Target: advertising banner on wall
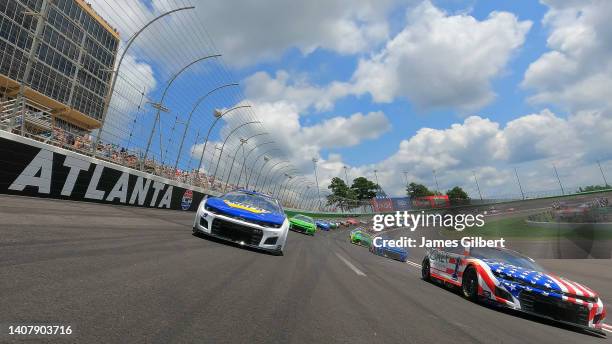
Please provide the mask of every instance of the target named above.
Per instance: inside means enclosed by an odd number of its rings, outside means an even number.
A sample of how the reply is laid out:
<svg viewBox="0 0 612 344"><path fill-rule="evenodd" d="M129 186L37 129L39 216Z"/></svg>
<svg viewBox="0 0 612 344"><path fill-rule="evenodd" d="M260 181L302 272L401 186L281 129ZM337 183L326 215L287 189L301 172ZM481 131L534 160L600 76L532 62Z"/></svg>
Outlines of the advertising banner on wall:
<svg viewBox="0 0 612 344"><path fill-rule="evenodd" d="M206 194L200 190L163 178L92 158L52 146L2 132L0 136L0 193L93 202L190 211L195 211L198 205Z"/></svg>

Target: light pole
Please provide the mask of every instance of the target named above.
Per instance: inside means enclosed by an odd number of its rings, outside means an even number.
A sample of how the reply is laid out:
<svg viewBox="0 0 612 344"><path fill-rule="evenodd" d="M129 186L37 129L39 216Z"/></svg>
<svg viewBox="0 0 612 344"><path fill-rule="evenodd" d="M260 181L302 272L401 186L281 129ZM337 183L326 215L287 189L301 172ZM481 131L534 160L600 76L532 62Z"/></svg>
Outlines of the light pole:
<svg viewBox="0 0 612 344"><path fill-rule="evenodd" d="M247 125L258 123L262 123L259 121L250 121L242 124L238 126L231 130L229 134L226 137L221 147L221 152L218 159L213 176L213 182L214 182L216 178L216 174L219 166L221 156L223 152L224 147L227 141L232 135L234 133L239 129Z"/></svg>
<svg viewBox="0 0 612 344"><path fill-rule="evenodd" d="M608 184L603 170L601 164L599 160L597 160L597 163L599 167L604 183L604 187L608 188Z"/></svg>
<svg viewBox="0 0 612 344"><path fill-rule="evenodd" d="M343 168L345 173L346 185L349 186L349 180L347 172L347 166L343 166Z"/></svg>
<svg viewBox="0 0 612 344"><path fill-rule="evenodd" d="M184 142L191 120L192 116L195 111L199 106L208 96L217 91L225 88L240 85L237 83L230 83L215 88L199 98L194 104L190 112L185 126L184 131L178 151L177 158L175 163L174 170L176 170L178 165L182 150ZM197 143L197 138L196 141Z"/></svg>
<svg viewBox="0 0 612 344"><path fill-rule="evenodd" d="M195 60L186 65L173 75L166 85L164 89L160 98L159 102L153 104L157 111L155 117L152 130L148 140L143 160L146 161L151 144L153 136L155 131L156 125L160 119L160 111L167 109L163 104L163 103L168 91L173 83L177 78L179 76L190 67L198 62L206 60L212 58L216 58L222 56L219 54L215 54L202 57ZM160 133L161 131L161 122L160 124ZM162 159L159 159L163 161L163 157L159 157ZM161 146L160 148L160 154L161 152Z"/></svg>
<svg viewBox="0 0 612 344"><path fill-rule="evenodd" d="M198 166L198 169L202 169L202 166L204 155L209 138L210 135L212 130L217 122L224 116L229 113L238 109L245 108L249 108L252 106L248 105L240 105L242 106L237 106L229 109L223 112L219 110L215 110L213 113L215 119L209 128L206 137ZM212 160L211 163L212 165Z"/></svg>
<svg viewBox="0 0 612 344"><path fill-rule="evenodd" d="M378 189L382 192L383 192L382 187L380 185L377 174L377 170L375 168L374 172L377 185Z"/></svg>
<svg viewBox="0 0 612 344"><path fill-rule="evenodd" d="M257 190L257 187L259 179L261 175L262 170L263 170L269 161L271 161L271 157L270 159L269 157L264 155L264 162L262 166L258 171L257 179L256 180L254 184L254 190ZM256 159L255 163L258 161ZM262 155L265 154L264 152ZM255 167L257 165L254 165L254 166Z"/></svg>
<svg viewBox="0 0 612 344"><path fill-rule="evenodd" d="M269 144L274 143L274 141L267 141L269 142L264 142L254 146L246 155L243 160L243 165L241 169L240 168L240 172L238 180L237 185L240 185L240 182L243 170L244 170L245 174L245 189L248 188L248 179L246 179L247 168L246 165L249 157L252 152L256 149L262 146Z"/></svg>
<svg viewBox="0 0 612 344"><path fill-rule="evenodd" d="M237 148L231 163L230 168L226 182L226 189L228 186L229 182L233 168L234 163L237 155L240 149L244 148L244 144L245 144L251 139L258 136L270 134L268 133L260 133L251 136L245 139L241 138L240 137L240 142L241 142L238 148ZM244 153L243 151L243 155L244 157Z"/></svg>
<svg viewBox="0 0 612 344"><path fill-rule="evenodd" d="M436 190L438 194L440 194L440 190L436 174L436 170L434 169L432 170L434 179L436 186ZM481 198L482 200L482 197Z"/></svg>
<svg viewBox="0 0 612 344"><path fill-rule="evenodd" d="M271 175L274 170L274 168L280 164L285 163L290 163L287 161L283 160L276 163L271 166L268 172L265 176L262 184L261 189L263 192L266 188L267 182L268 181L268 177L271 176Z"/></svg>
<svg viewBox="0 0 612 344"><path fill-rule="evenodd" d="M562 193L562 195L565 195L564 189L559 176L555 165L553 163L553 168L557 179L561 189Z"/></svg>
<svg viewBox="0 0 612 344"><path fill-rule="evenodd" d="M266 164L270 159L270 158L264 155L269 154L269 152L276 151L280 151L279 149L275 148L274 149L270 149L260 154L255 160L253 164L253 168L247 179L247 189L250 184L252 175L255 171L257 163L262 156L264 157L264 163L260 169L258 170L258 174L257 179L255 185L256 186L262 171Z"/></svg>
<svg viewBox="0 0 612 344"><path fill-rule="evenodd" d="M473 173L474 178L477 188L481 201L483 200L483 198L476 175L475 170L472 171Z"/></svg>
<svg viewBox="0 0 612 344"><path fill-rule="evenodd" d="M523 201L525 198L525 197L520 180L516 166L514 169L518 184L522 197Z"/></svg>
<svg viewBox="0 0 612 344"><path fill-rule="evenodd" d="M274 183L275 178L276 180L275 173L280 172L280 173L285 172L287 172L287 169L291 167L290 165L280 167L276 172L271 173L269 181L268 189L270 194L274 196L276 194L279 183ZM282 177L282 174L278 175Z"/></svg>
<svg viewBox="0 0 612 344"><path fill-rule="evenodd" d="M97 150L101 137L101 133L103 129L110 104L116 83L119 70L126 53L135 40L145 29L158 20L166 16L179 11L191 9L196 8L193 6L189 6L176 9L166 12L158 16L150 21L128 39L126 46L121 55L118 61L116 70L113 71L111 86L104 102L102 115L100 128L97 133L95 142L92 146L92 155L95 157Z"/></svg>
<svg viewBox="0 0 612 344"><path fill-rule="evenodd" d="M299 178L295 176L290 176L289 178L290 180L286 183L285 187L280 195L280 198L281 200L285 198L285 196L288 196L287 193L290 189L290 184L293 182L297 181Z"/></svg>
<svg viewBox="0 0 612 344"><path fill-rule="evenodd" d="M314 167L314 171L316 183L317 193L318 201L319 205L319 209L321 209L321 199L320 194L318 181L317 166L318 159L316 158L312 158L312 160Z"/></svg>

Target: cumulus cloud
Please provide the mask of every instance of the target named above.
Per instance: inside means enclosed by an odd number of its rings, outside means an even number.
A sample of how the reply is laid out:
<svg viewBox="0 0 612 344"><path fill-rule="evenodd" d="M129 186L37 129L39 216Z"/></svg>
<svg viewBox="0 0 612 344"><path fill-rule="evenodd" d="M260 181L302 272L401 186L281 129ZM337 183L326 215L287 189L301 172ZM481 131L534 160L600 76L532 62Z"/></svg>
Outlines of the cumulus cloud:
<svg viewBox="0 0 612 344"><path fill-rule="evenodd" d="M490 81L501 73L513 53L523 44L525 37L531 26L530 21L519 21L514 14L503 12L492 12L487 19L480 21L469 15L450 15L437 8L427 0L410 11L407 16L407 26L387 43L384 49L370 58L360 60L358 67L353 76L356 93L370 93L376 102L390 102L399 97L405 97L421 108L458 108L466 110L478 108L488 103L495 97L490 87Z"/></svg>
<svg viewBox="0 0 612 344"><path fill-rule="evenodd" d="M409 180L426 182L432 187L432 171L436 170L442 188L448 188L453 185L471 186L473 169L479 175L483 186L490 188L488 192L508 193L508 186L512 188L515 182L512 166L520 166L525 169L525 186L534 190L554 188L556 180L552 173L552 164L556 164L567 175L571 186L591 184L599 180L598 169L594 167L595 160L610 161L612 156L609 148L612 144L612 137L606 134L612 127L612 115L605 111L582 111L564 118L556 115L547 109L538 113L522 116L503 125L479 116L470 116L461 123L456 123L445 129L422 128L413 136L401 142L397 152L380 163L359 167L360 173L368 174L375 169L383 172L378 174L381 184L393 193L400 194L403 190L403 178L398 171L407 171Z"/></svg>
<svg viewBox="0 0 612 344"><path fill-rule="evenodd" d="M332 109L336 100L350 93L348 85L338 82L334 82L325 87L321 87L310 84L306 78L301 78L290 75L286 70L278 70L273 77L266 72L258 71L244 80L245 90L247 98L260 102L273 102L281 100L292 103L299 112L303 112L312 107L317 111L324 111Z"/></svg>
<svg viewBox="0 0 612 344"><path fill-rule="evenodd" d="M353 54L365 51L387 39L389 30L386 16L397 4L400 0L328 0L325 4L309 1L291 2L279 0L252 1L242 0L229 2L223 1L188 1L164 0L120 2L93 0L93 7L110 19L122 12L129 15L132 20L111 20L121 31L129 36L137 28L142 25L143 18L151 18L155 15L183 6L194 5L195 9L167 17L164 23L173 29L159 30L153 35L144 35L141 41L146 41L150 49L157 48L160 41L172 46L172 51L184 51L191 50L195 47L202 51L208 51L214 44L230 64L240 66L251 65L258 62L277 59L288 50L294 48L306 55L317 49L324 49L343 54ZM214 38L215 43L211 44L210 37Z"/></svg>
<svg viewBox="0 0 612 344"><path fill-rule="evenodd" d="M530 99L534 103L548 103L565 105L570 111L575 111L605 107L612 108L612 98L609 93L612 88L612 30L609 24L609 19L612 15L612 2L604 0L573 1L569 0L543 0L549 8L542 23L551 30L546 44L551 49L530 65L524 76L523 86L536 92Z"/></svg>

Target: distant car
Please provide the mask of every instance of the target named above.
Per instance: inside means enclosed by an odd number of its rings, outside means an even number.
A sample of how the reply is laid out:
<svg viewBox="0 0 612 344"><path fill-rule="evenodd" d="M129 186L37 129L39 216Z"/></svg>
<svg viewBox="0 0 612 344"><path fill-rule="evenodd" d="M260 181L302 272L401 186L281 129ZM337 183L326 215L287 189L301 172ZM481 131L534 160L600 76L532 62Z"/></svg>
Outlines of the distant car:
<svg viewBox="0 0 612 344"><path fill-rule="evenodd" d="M499 248L458 248L429 249L422 262L422 278L459 287L466 298L475 301L483 301L578 327L603 334L603 321L606 316L606 310L601 300L595 292L582 284L548 273L532 259L512 250Z"/></svg>
<svg viewBox="0 0 612 344"><path fill-rule="evenodd" d="M329 223L325 221L321 220L316 220L315 223L317 227L318 228L325 231L330 231L331 227Z"/></svg>
<svg viewBox="0 0 612 344"><path fill-rule="evenodd" d="M279 201L267 195L251 191L236 190L219 197L210 197L203 200L198 207L193 226L194 233L208 235L243 245L268 251L282 256L289 228L289 222Z"/></svg>
<svg viewBox="0 0 612 344"><path fill-rule="evenodd" d="M342 226L346 226L345 227L349 225L348 221L344 220L343 220L340 222Z"/></svg>
<svg viewBox="0 0 612 344"><path fill-rule="evenodd" d="M316 225L313 219L307 216L300 214L298 214L293 217L289 219L290 225L289 229L297 232L301 232L305 234L314 235L316 231Z"/></svg>
<svg viewBox="0 0 612 344"><path fill-rule="evenodd" d="M387 241L384 241L390 239L387 237L380 237L380 240L375 240L378 238L374 238L372 244L369 248L370 252L377 255L396 260L403 262L406 262L408 258L408 252L404 248L396 247L390 247ZM375 246L376 242L380 242L380 246Z"/></svg>
<svg viewBox="0 0 612 344"><path fill-rule="evenodd" d="M356 219L354 218L350 218L346 220L349 226L358 225L359 223L360 222Z"/></svg>
<svg viewBox="0 0 612 344"><path fill-rule="evenodd" d="M349 235L351 243L354 244L369 247L371 246L372 240L371 236L367 233L366 233L364 229L360 227L355 229L351 231Z"/></svg>

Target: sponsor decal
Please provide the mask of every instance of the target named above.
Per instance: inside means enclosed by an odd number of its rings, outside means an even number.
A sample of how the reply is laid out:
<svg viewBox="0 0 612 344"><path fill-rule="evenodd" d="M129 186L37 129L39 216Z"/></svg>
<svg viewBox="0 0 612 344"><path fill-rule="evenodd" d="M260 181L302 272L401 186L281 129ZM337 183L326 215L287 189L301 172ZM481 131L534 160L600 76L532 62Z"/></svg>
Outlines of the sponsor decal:
<svg viewBox="0 0 612 344"><path fill-rule="evenodd" d="M193 191L189 189L187 189L183 195L181 203L181 207L183 211L189 210L193 201Z"/></svg>
<svg viewBox="0 0 612 344"><path fill-rule="evenodd" d="M258 214L269 213L269 211L244 204L233 202L224 199L224 203L233 208L235 208L245 210L254 213Z"/></svg>

